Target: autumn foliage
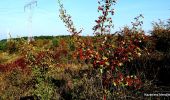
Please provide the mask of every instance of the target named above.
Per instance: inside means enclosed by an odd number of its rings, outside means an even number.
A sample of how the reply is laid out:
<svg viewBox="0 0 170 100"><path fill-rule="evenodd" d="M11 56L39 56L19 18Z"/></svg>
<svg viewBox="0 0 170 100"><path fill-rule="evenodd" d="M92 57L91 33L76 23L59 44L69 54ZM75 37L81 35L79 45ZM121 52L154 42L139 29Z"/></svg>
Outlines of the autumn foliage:
<svg viewBox="0 0 170 100"><path fill-rule="evenodd" d="M45 100L51 99L68 100L72 99L81 100L87 99L92 100L102 100L125 99L143 99L143 92L147 91L154 86L148 83L152 81L145 75L150 75L150 71L157 71L160 67L150 63L151 61L160 62L164 59L169 59L169 39L169 20L166 24L160 23L154 23L153 28L151 32L151 36L146 35L144 30L141 27L143 23L142 19L145 18L140 14L139 16L135 17L131 27L124 27L119 31L113 32L114 25L111 17L115 14L114 5L118 2L115 0L102 0L98 1L98 6L97 10L100 15L95 21L96 25L92 29L94 32L93 36L81 36L82 29L77 30L73 23L71 16L66 11L63 4L58 0L60 14L59 16L67 28L71 35L70 36L46 37L42 39L35 38L35 41L28 42L24 39L10 39L3 48L0 58L0 73L4 73L0 76L0 80L5 80L0 82L0 100L1 98L1 94L3 99L18 99L27 97ZM167 46L160 46L163 42ZM13 59L5 58L6 55ZM10 98L8 95L14 95ZM155 73L152 77L156 77ZM163 62L163 64L169 64L164 62ZM23 91L24 88L27 92Z"/></svg>

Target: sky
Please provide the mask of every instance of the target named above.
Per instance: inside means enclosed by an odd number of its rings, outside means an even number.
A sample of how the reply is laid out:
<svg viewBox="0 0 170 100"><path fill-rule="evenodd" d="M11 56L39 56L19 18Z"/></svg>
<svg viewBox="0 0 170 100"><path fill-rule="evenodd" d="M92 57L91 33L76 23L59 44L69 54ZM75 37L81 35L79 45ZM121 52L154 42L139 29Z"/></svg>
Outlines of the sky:
<svg viewBox="0 0 170 100"><path fill-rule="evenodd" d="M60 20L59 15L59 7L57 1L58 0L37 0L37 6L33 6L32 13L29 12L29 8L26 8L25 12L24 10L24 6L30 2L32 1L30 0L1 0L0 3L0 39L4 39L10 36L6 33L10 33L12 37L17 37L28 36L31 30L33 36L50 35L56 36L57 35L66 35L70 34L67 30L67 29L64 25L64 23ZM147 32L152 29L152 22L158 21L158 19L165 20L169 19L170 17L170 0L117 0L117 4L115 6L115 15L111 18L113 18L114 27L114 31L118 31L121 28L125 26L130 26L132 21L134 17L138 16L139 14L143 14L144 18L143 20L144 24L143 24L142 28ZM82 36L83 35L92 35L93 33L92 27L95 25L95 21L100 14L96 11L98 7L97 0L61 0L64 5L64 6L67 11L67 13L71 15L76 28L78 29L83 28ZM29 18L31 14L32 16L32 24L29 23Z"/></svg>

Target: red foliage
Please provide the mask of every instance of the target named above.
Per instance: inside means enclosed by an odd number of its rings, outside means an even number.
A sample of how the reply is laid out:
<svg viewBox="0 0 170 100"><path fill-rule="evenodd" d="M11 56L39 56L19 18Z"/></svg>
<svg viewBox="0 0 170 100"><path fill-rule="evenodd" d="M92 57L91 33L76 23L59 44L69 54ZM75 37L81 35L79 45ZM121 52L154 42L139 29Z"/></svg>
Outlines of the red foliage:
<svg viewBox="0 0 170 100"><path fill-rule="evenodd" d="M112 33L111 32L111 27L113 27L112 20L111 16L110 18L109 15L114 15L114 10L115 9L111 8L116 2L116 0L100 0L102 1L98 1L99 6L98 7L98 12L101 12L101 17L100 15L96 21L95 19L96 24L93 28L95 36L96 35L102 35L107 33L108 34Z"/></svg>
<svg viewBox="0 0 170 100"><path fill-rule="evenodd" d="M27 62L24 57L20 57L22 58L19 58L12 62L11 63L3 64L0 65L0 69L2 72L6 72L11 71L15 69L18 69L23 70L23 71L28 69L27 66L28 63Z"/></svg>
<svg viewBox="0 0 170 100"><path fill-rule="evenodd" d="M22 70L26 68L27 64L26 59L25 61L24 57L22 57L13 62L14 67L22 69Z"/></svg>
<svg viewBox="0 0 170 100"><path fill-rule="evenodd" d="M5 72L6 70L6 66L2 64L0 64L0 72Z"/></svg>
<svg viewBox="0 0 170 100"><path fill-rule="evenodd" d="M144 23L138 19L144 16L140 15L135 18L135 22L132 22L133 28L131 29L127 27L125 27L121 32L120 30L119 35L114 36L119 38L116 40L112 37L114 37L111 32L111 28L113 27L111 15L114 15L114 11L113 6L116 2L116 0L100 0L102 1L98 1L99 6L98 7L98 12L101 13L101 17L100 15L97 20L95 20L96 24L93 28L95 36L93 40L89 38L85 40L81 39L78 37L76 38L75 42L78 46L76 48L74 55L78 60L84 61L88 60L92 64L95 69L99 69L102 71L100 71L102 75L103 87L110 86L114 82L117 84L127 83L127 86L134 86L139 89L142 83L140 79L140 77L130 77L125 75L130 74L127 72L126 74L124 71L126 66L124 64L131 61L136 58L140 57L142 52L142 51L147 50L145 44L146 40L147 42L147 37L141 29L138 30L138 26L140 26ZM63 5L60 4L61 16L60 16L74 37L75 34L79 35L77 33L77 32L74 27L69 15L66 15L66 11L64 10L63 9Z"/></svg>

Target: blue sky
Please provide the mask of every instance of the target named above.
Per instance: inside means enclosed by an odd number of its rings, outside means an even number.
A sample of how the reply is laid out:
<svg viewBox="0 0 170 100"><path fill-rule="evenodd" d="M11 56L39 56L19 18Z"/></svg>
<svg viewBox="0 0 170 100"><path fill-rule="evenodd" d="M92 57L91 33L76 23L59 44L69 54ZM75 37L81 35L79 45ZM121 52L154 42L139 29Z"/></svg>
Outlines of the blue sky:
<svg viewBox="0 0 170 100"><path fill-rule="evenodd" d="M113 16L113 20L115 28L114 31L118 30L122 27L126 25L130 25L131 21L133 21L133 18L138 15L141 14L145 17L143 21L144 21L143 28L144 30L149 31L152 27L151 23L154 21L158 21L158 19L166 20L166 19L170 18L170 0L117 0L117 4L115 6L115 16ZM16 37L27 36L29 31L28 23L28 19L29 15L28 11L24 12L24 5L31 1L32 0L1 0L0 3L0 39L8 37L6 33L10 32L12 36L12 37ZM67 30L62 22L58 16L59 16L59 6L58 8L57 0L37 0L38 4L37 7L35 7L33 11L32 22L32 32L34 36L37 35L60 35L69 34ZM75 25L78 29L83 28L84 30L82 34L83 35L92 35L92 32L93 34L92 28L95 24L94 20L96 19L99 14L97 12L97 0L62 0L64 6L69 14L71 15Z"/></svg>

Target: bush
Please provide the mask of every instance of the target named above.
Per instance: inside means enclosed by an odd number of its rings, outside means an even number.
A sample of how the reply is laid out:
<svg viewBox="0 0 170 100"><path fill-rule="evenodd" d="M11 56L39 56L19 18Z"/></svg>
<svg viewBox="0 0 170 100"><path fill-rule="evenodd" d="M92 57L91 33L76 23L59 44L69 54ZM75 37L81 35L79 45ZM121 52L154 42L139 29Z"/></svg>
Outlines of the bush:
<svg viewBox="0 0 170 100"><path fill-rule="evenodd" d="M4 41L0 41L0 51L5 51L7 47L7 44L5 40Z"/></svg>
<svg viewBox="0 0 170 100"><path fill-rule="evenodd" d="M18 46L17 41L13 40L9 40L6 45L7 45L6 48L6 49L9 53L10 54L16 53L19 49Z"/></svg>
<svg viewBox="0 0 170 100"><path fill-rule="evenodd" d="M54 38L53 40L52 38L53 47L58 47L59 45L59 39L58 38Z"/></svg>
<svg viewBox="0 0 170 100"><path fill-rule="evenodd" d="M164 22L160 20L161 21L153 23L153 31L151 31L151 35L156 39L155 43L156 41L156 50L158 50L158 51L167 53L170 52L170 18L167 22L167 23Z"/></svg>

